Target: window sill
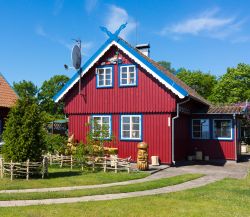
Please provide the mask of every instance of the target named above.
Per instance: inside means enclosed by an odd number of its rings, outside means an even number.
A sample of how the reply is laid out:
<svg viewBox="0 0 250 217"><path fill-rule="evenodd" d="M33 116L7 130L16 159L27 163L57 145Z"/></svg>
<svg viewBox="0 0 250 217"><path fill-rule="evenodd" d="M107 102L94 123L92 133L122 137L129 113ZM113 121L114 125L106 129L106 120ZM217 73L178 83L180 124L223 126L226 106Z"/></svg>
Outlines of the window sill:
<svg viewBox="0 0 250 217"><path fill-rule="evenodd" d="M113 88L113 86L96 86L97 89L108 89Z"/></svg>
<svg viewBox="0 0 250 217"><path fill-rule="evenodd" d="M120 85L119 83L119 87L121 88L125 87L123 88L130 87L137 87L137 84L133 84L127 85L128 84L124 85Z"/></svg>
<svg viewBox="0 0 250 217"><path fill-rule="evenodd" d="M142 141L142 139L140 138L136 139L134 138L132 139L120 138L120 141L134 141L139 142L137 141Z"/></svg>

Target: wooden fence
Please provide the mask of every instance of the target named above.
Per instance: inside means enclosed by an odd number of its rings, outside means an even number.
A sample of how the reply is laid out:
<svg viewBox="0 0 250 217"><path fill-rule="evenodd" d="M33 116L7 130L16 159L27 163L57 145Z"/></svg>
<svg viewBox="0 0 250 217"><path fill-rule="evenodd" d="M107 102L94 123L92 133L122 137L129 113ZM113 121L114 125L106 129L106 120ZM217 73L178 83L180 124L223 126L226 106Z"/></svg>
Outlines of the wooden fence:
<svg viewBox="0 0 250 217"><path fill-rule="evenodd" d="M87 159L86 165L91 166L93 171L97 168L102 168L105 172L108 170L114 170L117 174L117 171L122 170L126 170L129 174L130 170L130 158L119 158L116 156L112 156L108 157L89 157L85 158ZM49 160L50 165L60 165L60 167L69 166L71 166L70 167L72 171L73 166L77 166L81 165L83 171L83 165L72 156L56 155L46 155Z"/></svg>
<svg viewBox="0 0 250 217"><path fill-rule="evenodd" d="M48 176L48 161L46 157L45 157L42 162L31 162L28 160L25 162L18 163L14 162L4 162L4 161L1 157L0 162L0 175L2 179L5 175L11 176L10 177L10 179L13 180L15 176L16 177L26 177L26 180L29 180L30 176L37 175L41 175L43 180L45 175Z"/></svg>

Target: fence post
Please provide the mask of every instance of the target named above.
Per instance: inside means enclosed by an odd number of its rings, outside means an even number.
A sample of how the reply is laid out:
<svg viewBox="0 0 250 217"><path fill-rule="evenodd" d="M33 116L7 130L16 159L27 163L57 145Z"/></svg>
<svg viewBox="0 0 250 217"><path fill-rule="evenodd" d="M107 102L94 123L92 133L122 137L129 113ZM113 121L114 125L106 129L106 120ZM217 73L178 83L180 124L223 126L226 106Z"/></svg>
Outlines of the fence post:
<svg viewBox="0 0 250 217"><path fill-rule="evenodd" d="M95 171L95 158L92 158L92 171Z"/></svg>
<svg viewBox="0 0 250 217"><path fill-rule="evenodd" d="M106 172L107 166L107 160L105 155L104 162L104 172Z"/></svg>
<svg viewBox="0 0 250 217"><path fill-rule="evenodd" d="M63 155L61 153L61 163L60 167L62 168L63 164Z"/></svg>
<svg viewBox="0 0 250 217"><path fill-rule="evenodd" d="M13 179L13 164L11 159L10 169L11 177L11 182Z"/></svg>
<svg viewBox="0 0 250 217"><path fill-rule="evenodd" d="M115 159L115 173L117 173L118 161L118 159Z"/></svg>
<svg viewBox="0 0 250 217"><path fill-rule="evenodd" d="M48 176L48 159L49 158L45 157L45 172L47 178Z"/></svg>
<svg viewBox="0 0 250 217"><path fill-rule="evenodd" d="M127 172L130 173L130 162L128 162L127 167Z"/></svg>
<svg viewBox="0 0 250 217"><path fill-rule="evenodd" d="M71 171L73 167L73 158L71 154Z"/></svg>
<svg viewBox="0 0 250 217"><path fill-rule="evenodd" d="M26 180L29 180L29 158L26 163Z"/></svg>
<svg viewBox="0 0 250 217"><path fill-rule="evenodd" d="M52 165L52 157L51 152L49 155L50 165Z"/></svg>
<svg viewBox="0 0 250 217"><path fill-rule="evenodd" d="M1 174L1 180L3 177L3 160L4 159L0 158L0 166L1 172L0 170Z"/></svg>
<svg viewBox="0 0 250 217"><path fill-rule="evenodd" d="M45 169L45 158L44 156L42 163L42 179L44 179Z"/></svg>

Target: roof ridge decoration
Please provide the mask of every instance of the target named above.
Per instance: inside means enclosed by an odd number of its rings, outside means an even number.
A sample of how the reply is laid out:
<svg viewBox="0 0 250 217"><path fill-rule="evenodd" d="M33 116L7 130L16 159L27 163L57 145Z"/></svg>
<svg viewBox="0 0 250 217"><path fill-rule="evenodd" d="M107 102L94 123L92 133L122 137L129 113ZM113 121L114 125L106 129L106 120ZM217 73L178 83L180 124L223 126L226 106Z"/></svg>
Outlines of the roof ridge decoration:
<svg viewBox="0 0 250 217"><path fill-rule="evenodd" d="M119 38L119 35L121 31L125 28L126 28L127 24L127 22L121 25L120 26L114 33L111 33L106 27L102 26L100 26L101 31L105 32L107 35L111 40L116 40L116 42Z"/></svg>
<svg viewBox="0 0 250 217"><path fill-rule="evenodd" d="M106 41L93 55L90 59L88 59L85 63L65 85L53 98L55 102L57 102L62 99L69 90L75 85L79 78L85 75L90 68L94 66L94 64L111 48L109 47L115 46L119 48L119 49L126 54L136 62L150 74L177 96L182 99L188 96L193 97L193 95L186 87L180 83L176 82L170 75L166 75L162 70L158 68L147 58L142 55L138 50L133 47L123 39L119 37L120 32L126 27L127 23L120 26L113 34L105 27L100 27L101 30L107 34L109 38ZM210 105L204 100L199 100L199 98L194 97L196 100L200 101L206 105Z"/></svg>

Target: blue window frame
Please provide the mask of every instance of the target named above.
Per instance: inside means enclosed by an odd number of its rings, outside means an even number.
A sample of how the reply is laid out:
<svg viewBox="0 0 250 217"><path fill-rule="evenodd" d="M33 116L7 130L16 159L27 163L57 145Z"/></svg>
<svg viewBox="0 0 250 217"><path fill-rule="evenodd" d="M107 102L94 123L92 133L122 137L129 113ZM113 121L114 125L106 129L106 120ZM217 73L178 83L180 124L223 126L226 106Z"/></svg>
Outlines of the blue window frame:
<svg viewBox="0 0 250 217"><path fill-rule="evenodd" d="M113 66L111 65L107 65L109 66L97 67L96 70L96 87L99 88L109 88L113 87Z"/></svg>
<svg viewBox="0 0 250 217"><path fill-rule="evenodd" d="M105 139L109 139L111 138L112 124L112 119L111 115L92 115L91 120L91 127L92 133L93 133L95 138L99 138L101 137ZM105 133L105 135L102 134Z"/></svg>
<svg viewBox="0 0 250 217"><path fill-rule="evenodd" d="M225 140L232 140L233 138L233 133L232 120L230 119L214 119L213 122L213 137L214 139Z"/></svg>
<svg viewBox="0 0 250 217"><path fill-rule="evenodd" d="M210 132L209 119L193 119L192 122L192 138L195 139L209 139L210 137Z"/></svg>
<svg viewBox="0 0 250 217"><path fill-rule="evenodd" d="M120 118L120 139L123 140L136 140L141 141L142 139L142 115L138 115L134 114L135 115L121 115Z"/></svg>
<svg viewBox="0 0 250 217"><path fill-rule="evenodd" d="M129 65L124 64L126 65L120 65L119 70L119 86L122 87L133 86L137 86L138 80L138 71L136 65L128 64Z"/></svg>

